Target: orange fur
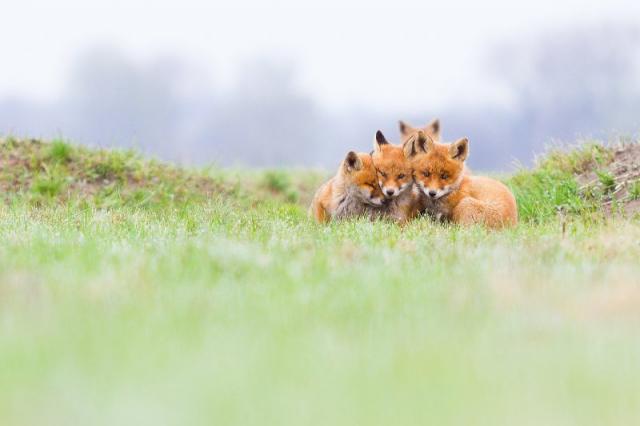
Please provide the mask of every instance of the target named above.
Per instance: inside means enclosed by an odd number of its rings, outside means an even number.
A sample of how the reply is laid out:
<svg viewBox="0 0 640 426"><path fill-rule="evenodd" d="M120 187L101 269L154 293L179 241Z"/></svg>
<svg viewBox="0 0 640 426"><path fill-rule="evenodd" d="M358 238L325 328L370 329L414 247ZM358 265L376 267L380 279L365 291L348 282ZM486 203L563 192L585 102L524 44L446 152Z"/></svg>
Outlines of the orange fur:
<svg viewBox="0 0 640 426"><path fill-rule="evenodd" d="M419 128L416 128L409 124L401 120L398 123L401 136L401 144L404 146L409 142L418 137L419 132L422 131L426 135L435 141L440 141L440 123L438 119L436 119L431 122L423 127Z"/></svg>
<svg viewBox="0 0 640 426"><path fill-rule="evenodd" d="M378 175L378 183L384 195L387 199L387 203L384 209L384 215L402 223L418 215L417 201L421 194L414 192L413 177L410 161L406 157L402 147L389 143L379 130L374 140L374 151L372 155L372 159Z"/></svg>
<svg viewBox="0 0 640 426"><path fill-rule="evenodd" d="M408 147L410 151L417 139L421 133L432 139L435 142L439 142L441 137L440 132L441 128L439 120L437 119L420 128L416 128L401 120L399 122L399 128L401 135L402 146L406 151ZM466 166L465 170L465 174L470 175L472 174L470 169ZM413 152L405 152L407 156L415 155L417 153Z"/></svg>
<svg viewBox="0 0 640 426"><path fill-rule="evenodd" d="M463 225L482 224L490 228L500 228L506 226L515 226L518 222L516 201L510 190L499 181L484 176L471 176L465 172L465 163L468 153L468 141L465 137L451 144L436 143L421 131L412 146L407 146L404 150L411 153L410 157L416 185L425 196L423 200L425 210L436 217L450 220Z"/></svg>
<svg viewBox="0 0 640 426"><path fill-rule="evenodd" d="M374 217L380 214L384 202L384 198L377 181L377 176L370 154L352 152L350 151L342 163L336 175L318 189L310 206L309 213L317 222L323 223L355 216L365 216Z"/></svg>

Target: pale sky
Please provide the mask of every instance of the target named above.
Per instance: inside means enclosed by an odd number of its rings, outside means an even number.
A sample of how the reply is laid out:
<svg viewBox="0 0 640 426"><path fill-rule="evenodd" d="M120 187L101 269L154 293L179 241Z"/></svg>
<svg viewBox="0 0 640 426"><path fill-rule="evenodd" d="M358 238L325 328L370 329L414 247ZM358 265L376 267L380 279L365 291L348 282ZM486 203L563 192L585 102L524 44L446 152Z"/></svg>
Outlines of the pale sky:
<svg viewBox="0 0 640 426"><path fill-rule="evenodd" d="M164 55L173 55L200 66L216 86L233 84L234 70L253 57L276 58L296 65L298 73L297 87L332 109L366 106L370 110L415 106L431 108L459 103L508 102L508 97L499 84L483 74L487 52L493 45L542 35L546 31L615 20L640 21L640 2L625 0L594 1L584 0L542 0L521 2L500 0L470 1L352 1L326 0L321 2L244 0L231 2L187 0L113 0L109 1L65 0L46 1L22 0L5 2L1 8L0 49L2 56L0 96L17 95L43 100L55 97L62 89L74 58L78 53L93 46L111 46L142 62Z"/></svg>

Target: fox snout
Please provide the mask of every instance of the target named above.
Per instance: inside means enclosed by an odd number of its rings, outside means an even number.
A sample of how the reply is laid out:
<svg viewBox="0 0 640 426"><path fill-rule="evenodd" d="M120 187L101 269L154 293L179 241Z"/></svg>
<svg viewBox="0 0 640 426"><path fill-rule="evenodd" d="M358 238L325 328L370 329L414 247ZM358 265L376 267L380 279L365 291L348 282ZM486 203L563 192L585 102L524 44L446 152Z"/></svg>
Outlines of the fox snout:
<svg viewBox="0 0 640 426"><path fill-rule="evenodd" d="M413 184L412 180L411 182L399 183L395 185L384 185L381 181L380 186L385 197L389 199L398 197L402 193L408 189Z"/></svg>
<svg viewBox="0 0 640 426"><path fill-rule="evenodd" d="M383 190L384 195L389 198L392 198L399 194L399 188L396 188L384 187Z"/></svg>
<svg viewBox="0 0 640 426"><path fill-rule="evenodd" d="M428 198L432 200L436 200L448 194L450 190L446 187L441 189L435 188L435 189L420 185L420 188L424 194L428 196Z"/></svg>

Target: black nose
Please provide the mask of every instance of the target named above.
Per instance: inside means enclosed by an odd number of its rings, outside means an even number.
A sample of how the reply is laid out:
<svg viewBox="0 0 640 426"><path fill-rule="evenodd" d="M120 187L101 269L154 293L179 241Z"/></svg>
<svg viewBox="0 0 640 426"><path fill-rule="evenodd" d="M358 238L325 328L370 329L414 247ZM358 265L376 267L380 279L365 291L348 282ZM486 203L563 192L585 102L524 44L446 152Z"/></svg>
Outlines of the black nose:
<svg viewBox="0 0 640 426"><path fill-rule="evenodd" d="M430 190L429 192L429 196L431 197L435 197L437 194L437 192L433 190Z"/></svg>
<svg viewBox="0 0 640 426"><path fill-rule="evenodd" d="M390 196L394 194L394 190L387 190L386 193L389 197Z"/></svg>

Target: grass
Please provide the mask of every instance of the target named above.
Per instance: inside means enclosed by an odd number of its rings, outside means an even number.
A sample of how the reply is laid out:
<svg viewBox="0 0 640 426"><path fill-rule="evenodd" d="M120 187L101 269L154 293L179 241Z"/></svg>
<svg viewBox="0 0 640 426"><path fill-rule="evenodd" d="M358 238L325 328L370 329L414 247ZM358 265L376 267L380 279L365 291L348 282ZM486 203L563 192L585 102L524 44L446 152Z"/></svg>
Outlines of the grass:
<svg viewBox="0 0 640 426"><path fill-rule="evenodd" d="M637 180L631 184L629 191L629 196L631 200L636 200L640 199L640 180Z"/></svg>
<svg viewBox="0 0 640 426"><path fill-rule="evenodd" d="M269 170L263 174L263 184L267 189L275 194L282 194L287 201L295 203L299 198L298 192L293 187L291 175L285 171L279 170Z"/></svg>
<svg viewBox="0 0 640 426"><path fill-rule="evenodd" d="M596 175L598 176L599 181L603 187L606 193L614 190L616 185L615 178L609 172L605 171L596 171Z"/></svg>
<svg viewBox="0 0 640 426"><path fill-rule="evenodd" d="M106 208L129 205L138 207L165 208L177 203L202 202L212 195L225 191L231 196L235 188L230 185L222 186L220 179L143 158L133 151L108 150L97 150L81 147L75 147L61 140L54 141L50 144L34 140L20 140L9 138L0 142L0 198L13 203L16 199L25 200L34 205L51 204L80 204Z"/></svg>
<svg viewBox="0 0 640 426"><path fill-rule="evenodd" d="M31 189L19 192L0 177L8 189L0 211L0 424L280 424L384 425L393 424L637 424L640 420L640 263L640 230L638 219L599 216L592 201L582 199L569 170L548 166L517 173L506 181L517 194L523 224L505 232L437 225L424 217L403 228L390 223L356 220L319 227L307 219L305 204L318 178L292 172L274 179L272 172L220 175L220 171L186 172L120 153L96 152L72 147L65 161L45 158L48 144L27 151L37 160L12 173ZM101 178L122 182L120 186L102 182L91 193L77 184L92 173L91 164L121 164ZM49 174L66 183L56 192L34 195L39 181ZM131 175L157 180L175 196L158 195L153 185L126 186ZM564 234L556 210L566 205L568 217ZM291 202L285 194L294 189L303 201Z"/></svg>
<svg viewBox="0 0 640 426"><path fill-rule="evenodd" d="M64 163L70 161L72 157L73 148L69 144L63 140L58 139L51 142L49 149L49 158L55 162Z"/></svg>
<svg viewBox="0 0 640 426"><path fill-rule="evenodd" d="M555 147L549 150L541 160L539 167L544 169L553 170L560 170L574 174L579 174L592 169L600 168L609 164L613 161L614 157L613 152L610 148L600 142L588 141L573 146Z"/></svg>

